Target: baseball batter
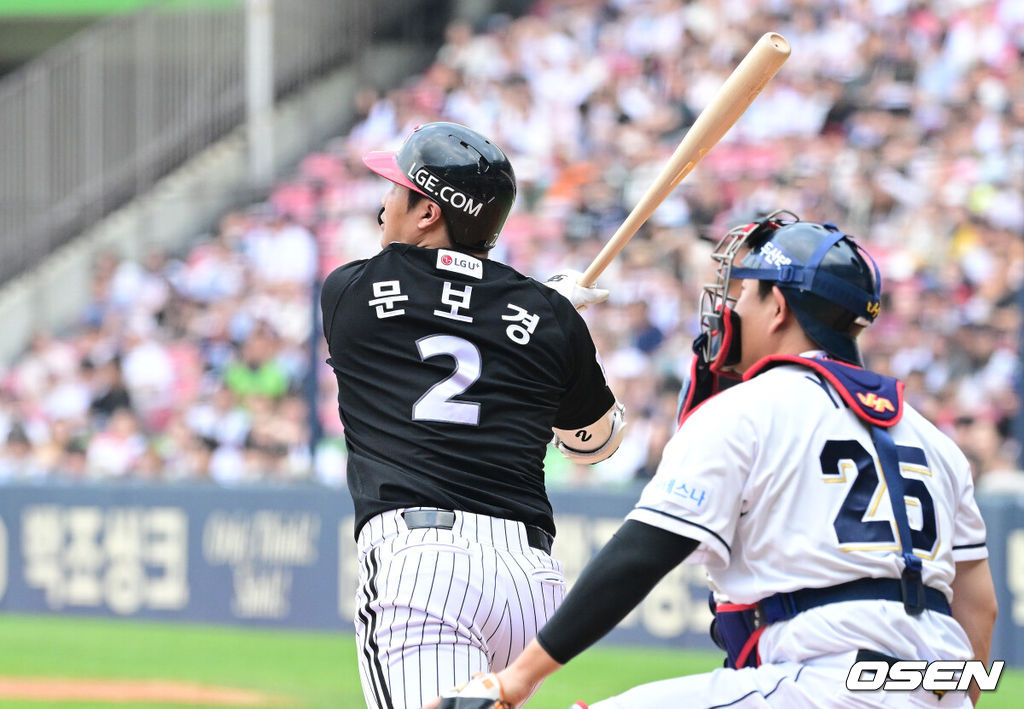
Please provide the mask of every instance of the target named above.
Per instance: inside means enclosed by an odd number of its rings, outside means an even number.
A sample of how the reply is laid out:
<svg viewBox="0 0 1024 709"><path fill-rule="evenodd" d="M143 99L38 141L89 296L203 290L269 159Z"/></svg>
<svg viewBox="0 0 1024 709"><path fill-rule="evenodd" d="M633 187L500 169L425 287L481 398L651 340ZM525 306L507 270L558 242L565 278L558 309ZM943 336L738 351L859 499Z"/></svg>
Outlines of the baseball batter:
<svg viewBox="0 0 1024 709"><path fill-rule="evenodd" d="M586 324L576 309L607 298L607 291L577 287L574 272L564 272L546 286L488 258L515 198L515 173L502 151L480 134L458 124L432 123L414 130L397 153L370 153L363 159L369 167L392 182L379 215L382 251L375 257L343 265L327 276L322 293L323 325L339 390L339 407L349 451L347 480L357 512L355 530L361 566L355 622L361 678L368 706L392 709L415 707L476 673L500 669L518 655L564 598L565 582L560 564L550 555L555 529L543 479L543 460L554 429L560 451L581 462L598 462L615 452L623 433L623 412L608 387Z"/></svg>
<svg viewBox="0 0 1024 709"><path fill-rule="evenodd" d="M702 304L703 358L710 369L742 374L743 382L699 401L690 399L683 423L666 448L660 466L620 530L590 564L560 609L516 662L491 678L489 694L478 679L459 694L519 704L537 682L612 629L678 562L706 564L716 603L714 635L728 653L727 666L710 673L655 682L593 705L593 709L637 709L645 707L970 707L968 692L853 692L845 689L849 670L857 660L987 660L996 605L985 545L985 528L974 500L971 472L965 457L951 441L902 400L902 383L863 370L855 336L879 314L880 280L873 259L852 239L833 226L801 222L781 212L730 233L719 247L717 279Z"/></svg>

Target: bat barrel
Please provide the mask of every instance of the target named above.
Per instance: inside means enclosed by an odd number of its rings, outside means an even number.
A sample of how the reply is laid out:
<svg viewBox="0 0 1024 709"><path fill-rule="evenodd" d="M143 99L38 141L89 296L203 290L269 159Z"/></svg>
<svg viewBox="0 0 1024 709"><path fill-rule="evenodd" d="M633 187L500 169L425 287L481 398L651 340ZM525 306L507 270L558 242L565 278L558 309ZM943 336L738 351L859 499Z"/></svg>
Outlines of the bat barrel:
<svg viewBox="0 0 1024 709"><path fill-rule="evenodd" d="M583 274L580 284L586 287L593 285L599 276L654 211L706 154L724 135L745 111L790 55L790 44L781 34L769 32L763 35L734 70L688 131L665 166L620 227L615 232Z"/></svg>

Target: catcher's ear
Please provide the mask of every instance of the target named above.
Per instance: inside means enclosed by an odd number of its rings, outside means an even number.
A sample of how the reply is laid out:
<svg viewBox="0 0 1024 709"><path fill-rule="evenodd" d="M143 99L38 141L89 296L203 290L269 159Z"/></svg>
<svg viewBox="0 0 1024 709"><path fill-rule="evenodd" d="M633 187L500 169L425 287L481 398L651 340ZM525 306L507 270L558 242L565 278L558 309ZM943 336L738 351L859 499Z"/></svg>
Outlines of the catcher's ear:
<svg viewBox="0 0 1024 709"><path fill-rule="evenodd" d="M774 303L773 318L770 326L774 330L785 324L786 320L791 318L796 323L795 316L778 286L772 286L771 297Z"/></svg>

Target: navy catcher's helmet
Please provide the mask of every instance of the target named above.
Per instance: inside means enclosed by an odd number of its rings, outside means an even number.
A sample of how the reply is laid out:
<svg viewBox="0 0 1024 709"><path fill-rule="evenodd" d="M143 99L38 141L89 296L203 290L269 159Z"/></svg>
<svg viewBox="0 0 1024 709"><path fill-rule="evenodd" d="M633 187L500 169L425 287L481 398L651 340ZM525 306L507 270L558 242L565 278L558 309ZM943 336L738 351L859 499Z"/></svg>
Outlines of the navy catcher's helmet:
<svg viewBox="0 0 1024 709"><path fill-rule="evenodd" d="M516 196L516 185L514 172L504 152L482 135L460 124L444 122L434 122L417 127L408 137L398 152L370 152L363 157L364 163L377 174L421 194L439 205L445 218L449 235L456 245L472 251L487 251L495 244Z"/></svg>
<svg viewBox="0 0 1024 709"><path fill-rule="evenodd" d="M875 320L880 310L881 278L876 264L868 252L834 225L800 221L792 212L779 210L756 222L730 230L712 256L719 264L715 283L705 286L701 309L702 327L708 334L705 343L707 361L717 364L731 364L736 356L730 331L736 326L730 310L734 299L727 294L732 279L753 279L772 282L779 288L804 331L813 342L835 359L862 366L860 353L856 343L854 326L865 327ZM741 249L750 249L737 266L733 264Z"/></svg>
<svg viewBox="0 0 1024 709"><path fill-rule="evenodd" d="M732 278L767 280L778 286L803 329L810 339L834 358L857 365L862 363L855 337L851 332L854 325L866 327L878 316L880 309L880 273L870 254L833 224L796 221L761 233L760 239L746 244L752 249L742 260L741 267L732 269Z"/></svg>

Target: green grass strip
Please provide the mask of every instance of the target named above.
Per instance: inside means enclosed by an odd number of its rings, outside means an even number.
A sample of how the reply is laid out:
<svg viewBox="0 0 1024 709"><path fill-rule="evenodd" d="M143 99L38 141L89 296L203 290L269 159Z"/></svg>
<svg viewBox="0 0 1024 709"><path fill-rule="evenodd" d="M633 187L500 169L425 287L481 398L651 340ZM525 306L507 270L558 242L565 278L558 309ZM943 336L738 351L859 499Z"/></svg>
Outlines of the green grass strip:
<svg viewBox="0 0 1024 709"><path fill-rule="evenodd" d="M0 16L39 17L58 16L97 16L132 11L152 2L152 0L0 0ZM160 3L161 9L178 9L192 7L203 7L237 5L240 0L166 0Z"/></svg>
<svg viewBox="0 0 1024 709"><path fill-rule="evenodd" d="M52 616L0 615L0 675L34 677L160 679L252 690L294 699L297 709L333 709L364 706L359 683L354 640L350 634L306 632ZM637 684L711 670L721 665L720 653L621 647L603 644L584 653L547 681L529 704L530 709L564 709L577 699L592 702L623 692ZM1024 705L1024 670L1005 670L998 691L982 697L985 709L1018 709ZM44 703L55 709L98 709L106 705L82 702ZM0 708L34 709L45 705L0 700ZM119 709L154 709L162 704L116 704Z"/></svg>

